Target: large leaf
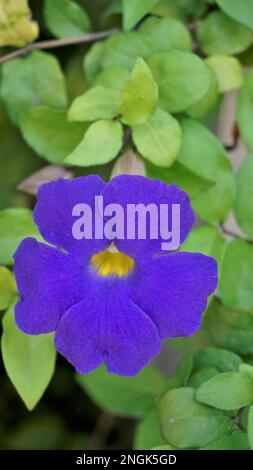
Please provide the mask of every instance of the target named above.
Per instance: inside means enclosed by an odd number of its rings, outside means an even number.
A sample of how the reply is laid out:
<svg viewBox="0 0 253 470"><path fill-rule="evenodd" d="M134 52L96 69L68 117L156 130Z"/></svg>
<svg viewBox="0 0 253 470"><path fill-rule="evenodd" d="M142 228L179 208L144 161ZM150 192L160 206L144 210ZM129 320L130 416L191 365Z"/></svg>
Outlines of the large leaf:
<svg viewBox="0 0 253 470"><path fill-rule="evenodd" d="M233 425L232 420L222 415L220 411L197 402L194 397L194 389L185 387L171 390L166 393L158 402L158 411L160 422L162 435L170 445L180 448L196 448L205 446L210 442L221 437L230 431Z"/></svg>
<svg viewBox="0 0 253 470"><path fill-rule="evenodd" d="M69 121L94 121L100 119L114 118L117 114L118 108L120 101L120 94L118 91L102 86L95 86L87 91L82 95L77 97L73 102L69 110L68 117Z"/></svg>
<svg viewBox="0 0 253 470"><path fill-rule="evenodd" d="M149 17L141 26L139 30L141 34L143 34L152 39L152 44L155 52L162 51L167 51L170 49L176 49L188 52L192 47L190 34L188 30L183 23L172 18L166 18L162 19L154 17Z"/></svg>
<svg viewBox="0 0 253 470"><path fill-rule="evenodd" d="M155 446L159 446L164 444L165 442L161 435L160 430L159 422L157 412L155 407L150 409L150 411L144 416L142 420L140 420L137 426L134 437L134 448L138 450L148 450Z"/></svg>
<svg viewBox="0 0 253 470"><path fill-rule="evenodd" d="M117 155L122 145L123 132L121 124L117 121L109 120L101 120L97 121L90 126L86 132L83 139L80 143L67 158L65 162L69 164L86 167L87 166L104 164L114 159Z"/></svg>
<svg viewBox="0 0 253 470"><path fill-rule="evenodd" d="M202 450L230 450L234 451L239 450L250 450L249 445L247 437L247 434L243 432L234 432L236 433L226 435L217 440L214 441L209 444L201 449Z"/></svg>
<svg viewBox="0 0 253 470"><path fill-rule="evenodd" d="M122 67L130 71L131 71L138 57L145 59L150 56L151 53L154 52L154 47L150 38L140 34L136 31L128 33L119 33L112 36L105 41L102 56L100 59L100 65L102 68L113 67ZM94 62L94 53L93 51L93 64ZM86 65L87 68L87 62Z"/></svg>
<svg viewBox="0 0 253 470"><path fill-rule="evenodd" d="M252 404L249 410L248 417L248 428L247 430L249 443L250 445L250 449L253 450L253 406Z"/></svg>
<svg viewBox="0 0 253 470"><path fill-rule="evenodd" d="M45 0L45 18L46 24L53 35L59 38L73 37L82 35L90 30L90 23L89 18L84 8L79 5L74 1L70 0Z"/></svg>
<svg viewBox="0 0 253 470"><path fill-rule="evenodd" d="M133 378L125 377L108 373L105 367L101 366L90 374L81 376L77 374L77 381L95 402L102 408L117 415L128 416L142 416L151 407L154 402L155 398L159 396L165 390L166 382L159 372L150 366L146 368Z"/></svg>
<svg viewBox="0 0 253 470"><path fill-rule="evenodd" d="M184 119L182 123L182 146L178 157L178 161L200 177L209 178L217 183L212 187L192 200L192 204L198 216L213 225L217 225L222 221L226 219L234 201L235 183L232 171L231 164L223 147L216 137L204 126L199 122L189 119Z"/></svg>
<svg viewBox="0 0 253 470"><path fill-rule="evenodd" d="M240 168L236 176L236 183L237 187L235 204L234 209L236 218L239 225L244 232L253 239L253 213L252 209L253 205L253 154L250 154L243 163Z"/></svg>
<svg viewBox="0 0 253 470"><path fill-rule="evenodd" d="M32 410L40 399L48 385L54 372L56 352L53 343L53 339L52 335L45 335L33 336L27 335L21 332L16 325L14 317L14 305L12 305L3 318L3 334L1 343L3 359L5 368L9 377L17 391L29 410Z"/></svg>
<svg viewBox="0 0 253 470"><path fill-rule="evenodd" d="M20 123L23 136L29 145L42 157L53 163L61 164L68 155L74 150L81 141L87 128L87 124L83 123L72 123L67 121L67 113L64 111L60 111L44 106L31 108L23 114Z"/></svg>
<svg viewBox="0 0 253 470"><path fill-rule="evenodd" d="M241 136L245 143L247 147L251 150L253 150L253 136L251 123L253 119L253 71L251 71L245 79L244 83L240 91L238 105L237 117Z"/></svg>
<svg viewBox="0 0 253 470"><path fill-rule="evenodd" d="M144 123L154 111L156 107L158 99L158 88L156 83L153 78L148 66L142 58L138 58L129 79L122 90L120 100L120 104L118 110L122 117L124 123L131 125L139 125Z"/></svg>
<svg viewBox="0 0 253 470"><path fill-rule="evenodd" d="M236 410L249 405L253 400L253 383L246 374L238 372L226 372L224 373L218 374L203 383L196 391L196 399L200 402L222 410Z"/></svg>
<svg viewBox="0 0 253 470"><path fill-rule="evenodd" d="M31 20L30 15L30 11L27 0L2 0L0 10L0 47L5 46L15 46L20 47L35 40L39 33L38 27L37 23Z"/></svg>
<svg viewBox="0 0 253 470"><path fill-rule="evenodd" d="M21 241L26 237L33 237L40 238L38 231L33 221L32 213L29 209L17 208L11 208L0 211L0 264L4 264L9 265L13 264L13 255Z"/></svg>
<svg viewBox="0 0 253 470"><path fill-rule="evenodd" d="M219 348L209 347L195 353L195 361L194 366L197 370L203 367L215 367L221 372L238 371L239 367L243 360L236 354L230 351Z"/></svg>
<svg viewBox="0 0 253 470"><path fill-rule="evenodd" d="M178 113L186 110L200 100L207 92L211 85L213 71L205 64L203 60L196 55L180 51L172 50L174 51L162 52L152 55L147 62L150 68L154 78L158 84L159 88L160 106L169 112Z"/></svg>
<svg viewBox="0 0 253 470"><path fill-rule="evenodd" d="M177 156L180 149L181 141L181 129L176 119L164 110L157 108L153 115L143 124L133 127L133 140L138 150L142 156L156 165L163 167L170 166Z"/></svg>
<svg viewBox="0 0 253 470"><path fill-rule="evenodd" d="M131 30L139 20L152 10L154 6L158 3L159 0L123 0L123 27L125 31Z"/></svg>
<svg viewBox="0 0 253 470"><path fill-rule="evenodd" d="M245 50L250 46L252 39L252 32L220 11L216 11L209 14L197 30L197 37L203 51L208 55L218 55L222 54L229 55L237 54Z"/></svg>
<svg viewBox="0 0 253 470"><path fill-rule="evenodd" d="M253 4L252 0L240 0L238 3L238 0L216 0L216 2L225 13L240 23L248 27L253 31Z"/></svg>
<svg viewBox="0 0 253 470"><path fill-rule="evenodd" d="M4 310L8 308L17 292L17 289L14 277L12 272L5 267L4 266L0 266L0 310Z"/></svg>
<svg viewBox="0 0 253 470"><path fill-rule="evenodd" d="M253 311L253 298L252 294L253 288L253 278L252 274L253 270L253 245L249 244L246 242L239 239L227 244L224 254L220 277L220 292L222 301L227 307L234 308L242 308L248 310Z"/></svg>
<svg viewBox="0 0 253 470"><path fill-rule="evenodd" d="M66 108L67 104L66 88L64 76L60 68L58 61L54 56L44 52L38 51L34 51L26 58L18 59L5 63L2 68L2 76L1 95L7 108L9 114L14 122L18 122L22 113L35 106L44 105L54 107L58 109L62 109Z"/></svg>

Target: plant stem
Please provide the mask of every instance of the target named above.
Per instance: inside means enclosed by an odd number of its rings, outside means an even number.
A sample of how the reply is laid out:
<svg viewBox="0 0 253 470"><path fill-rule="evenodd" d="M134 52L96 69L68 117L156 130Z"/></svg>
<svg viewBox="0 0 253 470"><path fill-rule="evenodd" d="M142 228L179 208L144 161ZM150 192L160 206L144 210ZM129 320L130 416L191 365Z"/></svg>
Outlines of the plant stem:
<svg viewBox="0 0 253 470"><path fill-rule="evenodd" d="M235 239L239 239L243 240L248 243L252 244L253 243L253 239L252 241L251 239L241 236L238 234L228 229L223 225L220 226L222 232L227 235L231 236L232 237Z"/></svg>
<svg viewBox="0 0 253 470"><path fill-rule="evenodd" d="M99 40L110 36L120 31L117 27L109 30L93 33L86 34L81 36L61 39L57 39L35 42L28 45L23 48L15 50L15 51L0 57L0 64L10 61L20 56L22 56L34 50L38 50L49 49L60 47L85 43L94 42Z"/></svg>

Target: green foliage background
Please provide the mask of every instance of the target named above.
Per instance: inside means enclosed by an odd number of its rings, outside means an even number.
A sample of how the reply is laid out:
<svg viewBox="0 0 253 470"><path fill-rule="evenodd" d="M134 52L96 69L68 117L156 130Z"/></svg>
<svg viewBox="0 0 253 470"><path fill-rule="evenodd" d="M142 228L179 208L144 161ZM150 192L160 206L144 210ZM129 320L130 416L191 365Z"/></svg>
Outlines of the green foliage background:
<svg viewBox="0 0 253 470"><path fill-rule="evenodd" d="M0 0L0 235L0 314L2 318L2 360L0 394L0 449L151 449L253 449L253 134L253 2L249 0L38 0ZM209 302L201 330L192 338L175 340L169 343L183 357L170 377L167 372L171 357L168 352L132 379L109 375L103 367L86 376L77 376L65 360L56 357L51 335L31 337L20 332L15 325L13 311L17 295L12 269L14 252L22 239L28 236L40 237L31 217L36 190L42 182L62 177L96 173L108 180L115 171L124 172L126 167L133 173L141 171L151 178L177 184L188 193L199 223L180 250L205 253L216 258L219 265L219 287ZM232 168L233 152L242 160ZM237 223L231 234L231 213ZM47 41L39 49L36 41ZM54 39L59 42L50 48ZM28 45L29 51L20 49Z"/></svg>

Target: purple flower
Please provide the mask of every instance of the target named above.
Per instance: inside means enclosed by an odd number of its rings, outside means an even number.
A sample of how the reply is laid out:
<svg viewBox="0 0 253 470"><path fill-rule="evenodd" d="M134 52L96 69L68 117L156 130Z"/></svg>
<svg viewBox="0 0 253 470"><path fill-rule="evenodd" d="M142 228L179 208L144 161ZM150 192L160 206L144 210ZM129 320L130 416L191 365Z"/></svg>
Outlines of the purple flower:
<svg viewBox="0 0 253 470"><path fill-rule="evenodd" d="M42 185L39 190L37 203L34 212L34 219L44 239L51 245L40 243L31 238L24 239L15 253L15 272L20 298L15 311L16 323L23 332L33 335L55 332L55 345L58 351L71 362L79 373L88 373L104 361L110 372L128 376L138 373L161 349L161 340L174 337L191 336L200 326L202 312L206 309L207 298L217 287L217 265L214 259L198 253L161 253L161 240L124 239L114 240L113 251L107 238L76 240L72 235L73 216L72 211L75 204L88 203L95 213L94 196L103 195L105 205L111 203L121 204L123 208L132 203L180 204L181 216L181 243L185 240L194 222L194 216L187 194L174 185L169 186L159 181L150 180L144 177L120 175L107 184L97 176L80 177L73 180L62 180Z"/></svg>

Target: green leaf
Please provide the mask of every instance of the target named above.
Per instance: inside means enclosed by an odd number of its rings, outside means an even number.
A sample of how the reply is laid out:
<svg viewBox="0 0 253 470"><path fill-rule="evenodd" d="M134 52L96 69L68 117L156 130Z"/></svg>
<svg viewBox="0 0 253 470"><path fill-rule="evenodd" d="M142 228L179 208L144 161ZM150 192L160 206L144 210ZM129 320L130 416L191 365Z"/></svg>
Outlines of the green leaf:
<svg viewBox="0 0 253 470"><path fill-rule="evenodd" d="M216 11L210 13L201 24L197 31L197 38L203 51L208 55L231 55L240 53L249 47L252 41L252 32L220 11Z"/></svg>
<svg viewBox="0 0 253 470"><path fill-rule="evenodd" d="M191 119L183 119L181 124L182 132L182 146L177 160L188 169L197 175L204 178L211 178L216 184L192 200L192 205L198 216L207 222L213 225L217 225L226 219L234 201L235 183L232 171L231 164L223 147L216 137L204 126L200 123Z"/></svg>
<svg viewBox="0 0 253 470"><path fill-rule="evenodd" d="M143 419L139 421L135 431L134 440L134 449L139 450L148 450L156 445L156 446L163 445L165 442L161 436L159 422L157 412L155 408L152 408L143 418Z"/></svg>
<svg viewBox="0 0 253 470"><path fill-rule="evenodd" d="M112 36L107 39L104 44L104 48L103 55L101 61L101 68L116 67L122 67L126 69L130 72L134 66L136 61L138 57L142 57L145 60L154 50L154 48L151 39L139 33L134 31L129 33L119 33Z"/></svg>
<svg viewBox="0 0 253 470"><path fill-rule="evenodd" d="M130 31L145 15L151 11L154 6L158 3L158 0L123 0L123 27L124 31Z"/></svg>
<svg viewBox="0 0 253 470"><path fill-rule="evenodd" d="M230 431L233 425L232 420L222 415L220 411L197 402L194 397L194 389L190 388L179 388L168 391L158 402L158 412L160 420L161 430L162 435L169 444L178 448L196 448L205 446L210 442L221 437Z"/></svg>
<svg viewBox="0 0 253 470"><path fill-rule="evenodd" d="M58 61L54 56L44 52L38 51L34 51L26 58L18 59L5 63L2 68L2 76L1 95L11 118L14 122L18 122L22 113L35 106L44 105L54 107L58 109L64 109L67 105L67 101L65 80L59 65Z"/></svg>
<svg viewBox="0 0 253 470"><path fill-rule="evenodd" d="M23 136L28 144L42 157L53 163L59 164L63 162L68 155L74 150L81 141L87 128L87 124L83 123L70 123L67 119L67 113L64 111L60 111L44 106L32 108L21 116L20 123L21 129Z"/></svg>
<svg viewBox="0 0 253 470"><path fill-rule="evenodd" d="M222 410L235 410L247 406L253 402L253 383L247 375L239 372L224 372L216 375L205 382L196 390L196 399L200 402L219 409Z"/></svg>
<svg viewBox="0 0 253 470"><path fill-rule="evenodd" d="M13 273L3 266L0 266L0 310L4 310L8 308L17 292L17 289L14 276Z"/></svg>
<svg viewBox="0 0 253 470"><path fill-rule="evenodd" d="M88 394L96 403L100 407L114 414L125 416L143 416L152 406L156 397L163 393L166 385L166 381L159 372L150 366L147 367L134 377L126 377L108 373L105 367L101 366L93 372L87 375L77 375L77 381Z"/></svg>
<svg viewBox="0 0 253 470"><path fill-rule="evenodd" d="M190 387L197 388L204 382L213 377L219 373L218 369L210 366L211 367L204 367L192 374L189 380L187 385Z"/></svg>
<svg viewBox="0 0 253 470"><path fill-rule="evenodd" d="M218 90L222 93L230 91L236 89L240 88L243 82L243 77L242 68L238 59L222 55L218 55L206 59L206 63L211 67L216 76L218 85Z"/></svg>
<svg viewBox="0 0 253 470"><path fill-rule="evenodd" d="M247 235L253 239L253 213L252 209L253 205L253 153L246 158L246 159L242 164L236 176L236 196L234 208L236 219L240 227Z"/></svg>
<svg viewBox="0 0 253 470"><path fill-rule="evenodd" d="M30 16L31 14L27 0L1 0L0 19L0 47L7 46L14 46L21 47L28 43L32 42L39 36L39 31L37 23L31 20Z"/></svg>
<svg viewBox="0 0 253 470"><path fill-rule="evenodd" d="M253 119L253 71L251 71L246 77L243 85L240 91L238 103L237 114L237 119L241 136L244 142L249 149L253 151L253 139L252 128L251 123Z"/></svg>
<svg viewBox="0 0 253 470"><path fill-rule="evenodd" d="M112 118L116 116L118 111L118 107L120 102L120 93L116 90L115 90L101 86L97 86L86 91L83 95L77 97L73 102L69 110L68 115L68 119L71 121L94 121L99 119L103 119Z"/></svg>
<svg viewBox="0 0 253 470"><path fill-rule="evenodd" d="M154 78L158 84L159 88L160 106L166 110L173 113L183 112L196 103L206 94L211 84L212 78L212 72L208 66L197 55L180 51L172 50L174 51L162 52L152 55L147 62L150 68Z"/></svg>
<svg viewBox="0 0 253 470"><path fill-rule="evenodd" d="M171 378L168 380L167 385L167 389L170 390L174 388L177 388L185 386L191 374L193 368L194 360L193 362L194 357L193 354L189 354L189 355L183 358L177 366Z"/></svg>
<svg viewBox="0 0 253 470"><path fill-rule="evenodd" d="M158 87L152 76L150 70L142 58L138 58L129 79L126 83L121 93L118 111L121 115L125 124L132 125L140 125L146 122L155 109L158 101Z"/></svg>
<svg viewBox="0 0 253 470"><path fill-rule="evenodd" d="M98 74L97 75L94 81L94 86L102 86L107 88L111 88L115 90L121 91L124 87L126 83L130 76L130 73L125 69L124 68L115 66L116 67L109 67L103 70Z"/></svg>
<svg viewBox="0 0 253 470"><path fill-rule="evenodd" d="M239 367L239 372L241 372L247 375L248 375L248 376L252 381L253 379L253 366L245 363L242 363Z"/></svg>
<svg viewBox="0 0 253 470"><path fill-rule="evenodd" d="M253 405L251 405L249 409L248 416L248 420L247 433L250 446L250 449L253 450Z"/></svg>
<svg viewBox="0 0 253 470"><path fill-rule="evenodd" d="M45 18L46 24L50 31L55 37L60 38L64 38L71 37L80 36L86 33L90 30L90 23L89 18L84 8L79 5L75 2L71 0L45 0Z"/></svg>
<svg viewBox="0 0 253 470"><path fill-rule="evenodd" d="M234 308L241 308L247 310L253 311L253 298L252 294L253 288L253 278L252 274L253 270L253 246L242 240L237 239L237 240L227 244L224 254L221 270L219 288L222 301L227 307Z"/></svg>
<svg viewBox="0 0 253 470"><path fill-rule="evenodd" d="M180 149L181 141L181 130L177 120L168 113L158 107L153 115L143 124L138 126L134 126L132 130L133 141L141 155L156 165L164 167L170 166L177 156Z"/></svg>
<svg viewBox="0 0 253 470"><path fill-rule="evenodd" d="M176 49L187 52L191 51L192 47L192 43L190 34L187 28L181 22L171 18L166 18L162 19L155 17L150 17L144 22L143 22L139 30L140 33L143 34L152 39L152 43L154 48L154 52L163 51L167 51L170 49Z"/></svg>
<svg viewBox="0 0 253 470"><path fill-rule="evenodd" d="M14 261L13 259L13 255L22 240L27 237L33 237L40 238L38 231L33 221L32 213L29 209L17 208L11 208L0 211L0 264L12 265Z"/></svg>
<svg viewBox="0 0 253 470"><path fill-rule="evenodd" d="M1 345L4 365L7 373L10 379L17 391L29 410L32 410L40 399L48 385L54 372L56 353L53 343L53 335L43 335L33 336L27 335L20 331L16 325L14 318L14 305L12 305L6 313L3 319L3 333Z"/></svg>
<svg viewBox="0 0 253 470"><path fill-rule="evenodd" d="M83 66L85 75L86 80L87 79L88 83L92 83L96 76L101 70L101 62L104 56L104 42L97 42L92 45L89 50L85 55L84 58Z"/></svg>
<svg viewBox="0 0 253 470"><path fill-rule="evenodd" d="M196 352L194 366L196 370L207 366L216 368L221 372L238 371L239 366L242 362L241 358L233 352L218 348L209 347Z"/></svg>
<svg viewBox="0 0 253 470"><path fill-rule="evenodd" d="M163 168L155 166L146 160L145 164L146 174L149 178L156 179L163 181L167 184L176 184L188 194L191 199L195 198L198 195L216 184L212 181L206 178L199 177L199 176L189 170L184 166L177 161L175 161L171 167L167 168Z"/></svg>
<svg viewBox="0 0 253 470"><path fill-rule="evenodd" d="M187 112L188 115L194 118L202 118L209 111L214 107L218 98L218 88L217 79L214 73L213 72L211 83L209 88L206 94L195 104L188 109Z"/></svg>
<svg viewBox="0 0 253 470"><path fill-rule="evenodd" d="M228 434L224 436L219 439L212 442L206 446L200 449L203 450L234 450L232 451L241 450L249 450L249 445L247 437L247 434L243 432L237 432L233 434Z"/></svg>
<svg viewBox="0 0 253 470"><path fill-rule="evenodd" d="M86 132L83 139L80 143L67 158L65 162L72 165L82 166L84 167L94 165L100 165L108 162L114 159L117 155L121 148L122 144L123 132L121 124L119 122L111 120L99 120L91 125Z"/></svg>
<svg viewBox="0 0 253 470"><path fill-rule="evenodd" d="M220 7L226 14L234 19L238 22L244 25L253 30L253 4L251 0L240 0L240 2L237 0L216 0L216 2Z"/></svg>
<svg viewBox="0 0 253 470"><path fill-rule="evenodd" d="M241 355L253 354L253 316L251 313L244 310L229 309L225 307L217 301L213 302L205 315L205 325L215 344L220 347L225 348Z"/></svg>
<svg viewBox="0 0 253 470"><path fill-rule="evenodd" d="M214 257L220 264L225 245L225 240L218 231L214 228L201 226L202 227L197 227L191 231L185 242L180 246L180 251L194 252L198 252L206 255Z"/></svg>

